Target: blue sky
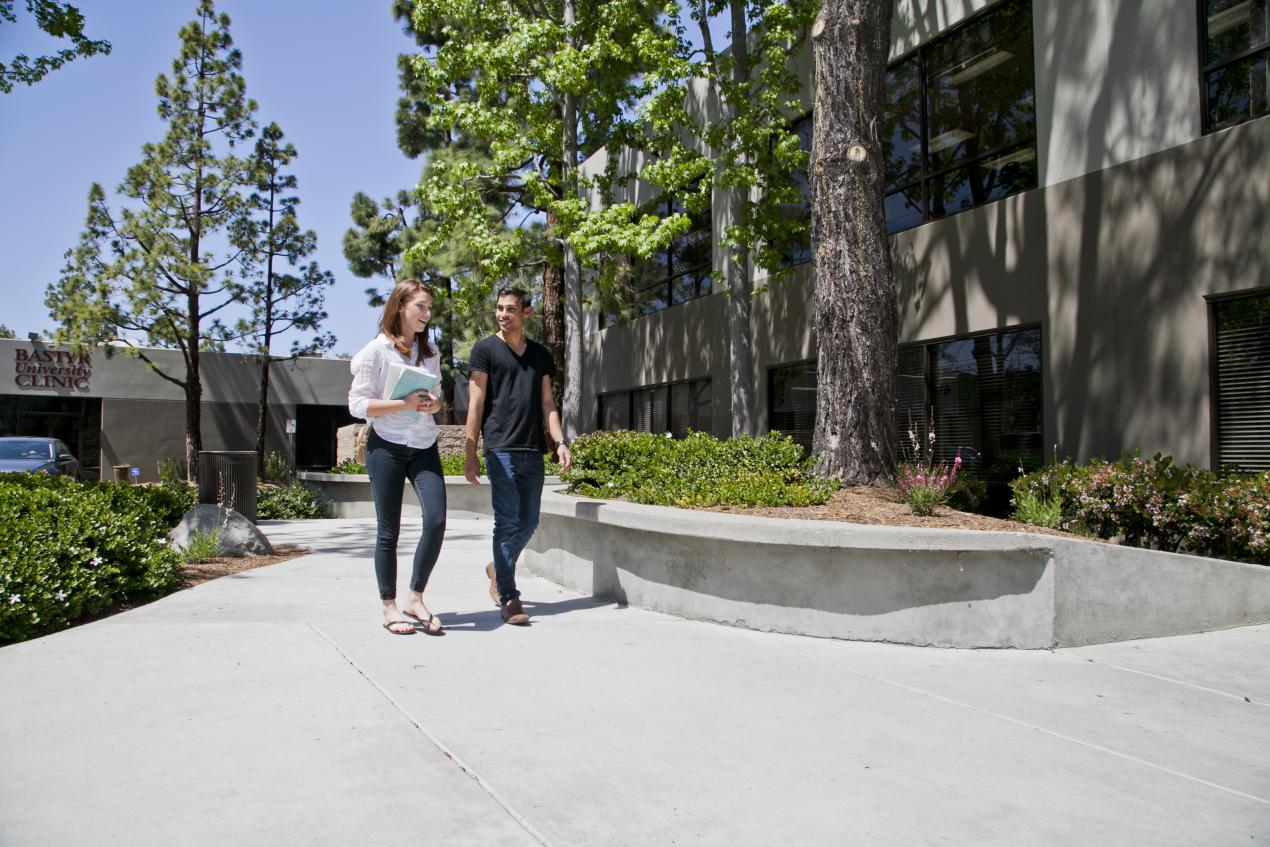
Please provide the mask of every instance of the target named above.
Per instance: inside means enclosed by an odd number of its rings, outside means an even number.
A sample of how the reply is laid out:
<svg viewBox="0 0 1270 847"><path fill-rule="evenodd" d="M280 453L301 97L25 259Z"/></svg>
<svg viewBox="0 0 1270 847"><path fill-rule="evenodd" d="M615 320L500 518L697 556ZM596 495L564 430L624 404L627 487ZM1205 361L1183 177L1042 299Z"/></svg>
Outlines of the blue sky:
<svg viewBox="0 0 1270 847"><path fill-rule="evenodd" d="M403 156L395 144L396 55L414 48L391 17L388 0L217 0L217 10L230 14L235 45L241 50L248 95L257 101L260 124L276 121L299 153L292 167L299 180L300 223L318 233L317 261L338 280L327 296L328 328L339 338L333 352L351 354L374 334L378 311L367 306L363 291L371 282L351 275L340 250L352 196L359 189L378 199L415 184L422 165ZM66 252L82 232L88 186L99 181L111 196L129 166L139 161L142 144L161 139L164 129L155 112L154 78L170 71L181 26L194 17L195 0L75 0L86 17L88 36L111 41L113 54L76 60L32 87L20 86L0 98L0 271L0 322L21 336L54 329L43 302L47 285L57 278ZM32 55L50 53L63 43L36 31L22 3L18 3L18 24L0 24L0 62L22 52ZM291 345L286 336L277 345L281 353Z"/></svg>

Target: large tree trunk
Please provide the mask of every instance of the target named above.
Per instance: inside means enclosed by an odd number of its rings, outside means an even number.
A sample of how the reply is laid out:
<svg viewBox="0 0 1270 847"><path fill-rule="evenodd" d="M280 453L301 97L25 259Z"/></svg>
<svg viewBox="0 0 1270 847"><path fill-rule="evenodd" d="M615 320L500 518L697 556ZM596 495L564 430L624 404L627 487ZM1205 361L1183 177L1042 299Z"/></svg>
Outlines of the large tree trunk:
<svg viewBox="0 0 1270 847"><path fill-rule="evenodd" d="M566 441L571 441L578 436L581 410L582 360L581 336L582 321L580 260L568 237L563 239L563 285L565 300L565 378L561 412L563 433ZM566 92L563 97L562 110L563 125L561 182L564 198L572 198L577 194L574 180L578 155L577 138L577 105L575 94ZM567 43L572 46L574 42L573 27L575 23L574 0L564 0L564 19Z"/></svg>
<svg viewBox="0 0 1270 847"><path fill-rule="evenodd" d="M815 89L815 138L811 167L817 356L817 412L813 449L818 474L858 485L883 481L893 469L896 437L897 306L883 212L884 158L882 138L885 68L893 3L874 0L826 0L813 30Z"/></svg>
<svg viewBox="0 0 1270 847"><path fill-rule="evenodd" d="M751 285L748 248L742 244L731 246L727 272L728 282L729 373L732 414L732 436L754 436L754 381L751 344ZM748 47L748 28L745 15L745 3L740 0L731 0L731 20L734 93L743 91L749 76ZM730 225L743 228L747 222L747 199L740 190L733 188L728 191ZM728 116L734 116L739 109L739 103L724 104Z"/></svg>

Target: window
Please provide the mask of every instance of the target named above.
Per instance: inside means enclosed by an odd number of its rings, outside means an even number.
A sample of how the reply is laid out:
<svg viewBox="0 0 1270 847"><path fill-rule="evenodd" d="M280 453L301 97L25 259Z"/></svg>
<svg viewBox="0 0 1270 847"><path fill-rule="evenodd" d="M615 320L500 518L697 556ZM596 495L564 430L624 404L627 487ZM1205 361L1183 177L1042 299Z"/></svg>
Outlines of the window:
<svg viewBox="0 0 1270 847"><path fill-rule="evenodd" d="M885 194L886 226L890 234L1037 186L1033 50L1030 2L1011 0L985 12L888 68L884 131L888 150Z"/></svg>
<svg viewBox="0 0 1270 847"><path fill-rule="evenodd" d="M626 429L640 432L669 433L678 439L686 436L689 431L713 432L713 418L711 380L706 378L645 387L601 395L599 399L599 429L607 431Z"/></svg>
<svg viewBox="0 0 1270 847"><path fill-rule="evenodd" d="M1205 131L1217 130L1270 112L1267 95L1270 78L1270 2L1266 0L1200 0L1200 27L1203 51L1200 87Z"/></svg>
<svg viewBox="0 0 1270 847"><path fill-rule="evenodd" d="M912 454L907 433L911 427L924 444L933 417L936 431L936 459L951 461L960 452L965 470L987 479L1007 480L1015 476L1020 465L1027 471L1041 466L1043 455L1041 388L1041 336L1038 327L975 335L941 342L902 346L898 351L897 420L900 442L898 455ZM790 436L797 443L810 450L815 427L817 374L815 361L777 367L769 371L769 427Z"/></svg>
<svg viewBox="0 0 1270 847"><path fill-rule="evenodd" d="M1270 292L1212 302L1211 309L1214 344L1214 463L1218 468L1254 472L1270 471Z"/></svg>
<svg viewBox="0 0 1270 847"><path fill-rule="evenodd" d="M781 432L810 453L815 429L817 371L816 362L812 361L772 368L769 372L769 429Z"/></svg>
<svg viewBox="0 0 1270 847"><path fill-rule="evenodd" d="M675 238L666 249L657 251L648 259L631 262L631 296L626 315L642 316L710 294L712 290L712 256L711 213L709 208L691 216L692 227L688 232ZM660 202L658 209L663 216L685 212L684 206L677 200ZM615 325L625 315L612 309L606 316L608 326Z"/></svg>
<svg viewBox="0 0 1270 847"><path fill-rule="evenodd" d="M786 204L782 211L786 217L801 221L811 221L811 190L808 171L804 168L798 168L791 173L791 178L801 191L802 197L801 202ZM812 260L812 249L810 231L793 237L785 250L785 258L783 264L788 267L806 263ZM794 123L791 128L798 137L801 149L810 153L812 148L814 133L814 123L813 116L809 114Z"/></svg>
<svg viewBox="0 0 1270 847"><path fill-rule="evenodd" d="M950 461L960 452L965 468L986 479L1006 480L1016 475L1019 467L1030 470L1041 466L1043 459L1041 384L1041 339L1039 327L978 335L900 348L897 387L897 421L901 443L900 455L911 452L908 434L910 427L925 444L931 419L935 420L935 458Z"/></svg>

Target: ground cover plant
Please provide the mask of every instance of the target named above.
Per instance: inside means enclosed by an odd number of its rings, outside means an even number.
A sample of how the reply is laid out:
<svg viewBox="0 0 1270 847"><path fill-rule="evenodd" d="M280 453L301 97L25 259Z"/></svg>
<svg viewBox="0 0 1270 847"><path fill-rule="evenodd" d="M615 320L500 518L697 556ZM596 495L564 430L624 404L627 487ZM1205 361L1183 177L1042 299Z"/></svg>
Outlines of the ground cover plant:
<svg viewBox="0 0 1270 847"><path fill-rule="evenodd" d="M166 594L176 586L180 573L179 554L168 547L166 534L185 512L185 493L172 486L132 486L125 483L78 483L63 477L18 473L0 475L0 642L17 641L56 631L124 604L142 602Z"/></svg>
<svg viewBox="0 0 1270 847"><path fill-rule="evenodd" d="M592 433L578 438L571 447L573 469L560 474L570 493L603 498L620 498L637 503L691 507L806 506L824 504L838 487L834 482L814 478L802 449L785 436L774 432L755 438L732 438L722 441L705 433L692 433L680 440L661 434L620 431Z"/></svg>
<svg viewBox="0 0 1270 847"><path fill-rule="evenodd" d="M1270 565L1270 471L1257 474L1223 474L1192 466L1174 464L1171 457L1158 455L1149 460L1129 455L1117 461L1095 460L1081 466L1065 459L1014 480L1015 519L1043 525L1057 514L1057 527L1105 539L1117 539L1126 545Z"/></svg>

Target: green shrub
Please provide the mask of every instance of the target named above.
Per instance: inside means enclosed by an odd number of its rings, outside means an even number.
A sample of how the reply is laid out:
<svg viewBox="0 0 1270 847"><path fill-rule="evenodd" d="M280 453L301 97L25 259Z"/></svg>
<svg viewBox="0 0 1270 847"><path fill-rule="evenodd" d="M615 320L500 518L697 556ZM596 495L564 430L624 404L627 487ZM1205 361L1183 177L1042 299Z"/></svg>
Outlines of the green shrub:
<svg viewBox="0 0 1270 847"><path fill-rule="evenodd" d="M187 464L184 459L166 458L157 461L157 472L160 479L163 483L172 485L185 484L187 477Z"/></svg>
<svg viewBox="0 0 1270 847"><path fill-rule="evenodd" d="M462 476L464 472L465 457L463 453L442 453L440 456L443 474L447 476ZM478 454L479 475L484 475L486 471L484 458L483 454Z"/></svg>
<svg viewBox="0 0 1270 847"><path fill-rule="evenodd" d="M912 514L919 516L934 516L936 507L946 502L948 496L947 490L936 485L920 484L913 484L903 490L903 494Z"/></svg>
<svg viewBox="0 0 1270 847"><path fill-rule="evenodd" d="M571 493L604 498L621 497L636 503L682 506L759 506L810 505L827 502L837 484L811 477L809 461L799 446L777 432L754 438L733 438L722 442L708 434L694 433L679 441L660 434L621 432L596 432L577 439L571 447L573 469L560 475Z"/></svg>
<svg viewBox="0 0 1270 847"><path fill-rule="evenodd" d="M257 488L257 519L281 519L286 520L323 518L327 511L327 505L299 481L288 485L263 484Z"/></svg>
<svg viewBox="0 0 1270 847"><path fill-rule="evenodd" d="M1012 482L1016 508L1021 496L1053 500L1061 504L1061 528L1084 532L1104 539L1118 539L1128 545L1270 565L1270 472L1254 475L1220 475L1206 469L1174 465L1171 457L1156 455L1151 461L1129 455L1115 462L1096 460L1082 467L1066 461L1054 463Z"/></svg>
<svg viewBox="0 0 1270 847"><path fill-rule="evenodd" d="M220 555L221 547L221 534L215 530L205 532L197 531L192 533L186 546L178 552L182 561L188 563L197 563L213 559Z"/></svg>
<svg viewBox="0 0 1270 847"><path fill-rule="evenodd" d="M367 470L366 466L351 459L345 459L327 471L332 474L366 474Z"/></svg>
<svg viewBox="0 0 1270 847"><path fill-rule="evenodd" d="M439 454L444 476L464 476L464 454L448 452ZM350 459L346 459L330 469L331 474L367 474L366 466ZM559 464L549 459L544 464L546 476L559 475ZM478 454L479 475L484 475L486 471L484 457Z"/></svg>
<svg viewBox="0 0 1270 847"><path fill-rule="evenodd" d="M121 483L77 483L67 478L24 474L0 474L0 641L18 641L65 628L82 619L108 611L125 602L139 602L163 595L176 585L180 568L178 554L167 546L168 517L154 509L159 500L144 492L164 486L136 487Z"/></svg>
<svg viewBox="0 0 1270 847"><path fill-rule="evenodd" d="M976 512L982 507L988 495L987 487L983 480L969 473L962 473L957 478L954 484L947 494L947 503L951 508L967 512Z"/></svg>
<svg viewBox="0 0 1270 847"><path fill-rule="evenodd" d="M1060 500L1039 496L1030 491L1025 490L1016 495L1014 499L1014 510L1012 516L1014 520L1038 526L1053 528L1058 528L1062 521L1062 504Z"/></svg>
<svg viewBox="0 0 1270 847"><path fill-rule="evenodd" d="M265 460L264 467L264 473L263 480L277 482L285 479L288 475L289 467L287 459L280 453L274 451L269 453Z"/></svg>

